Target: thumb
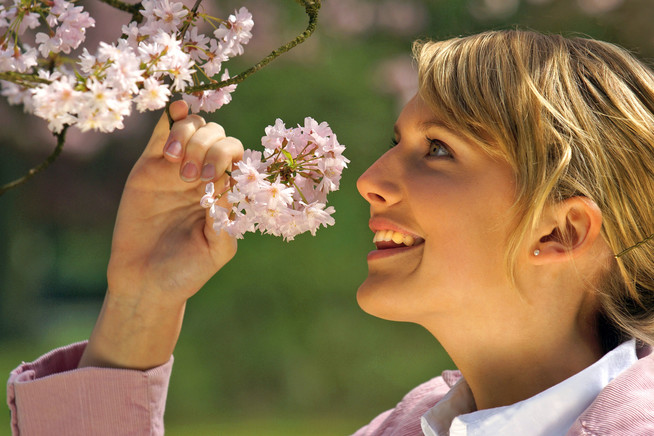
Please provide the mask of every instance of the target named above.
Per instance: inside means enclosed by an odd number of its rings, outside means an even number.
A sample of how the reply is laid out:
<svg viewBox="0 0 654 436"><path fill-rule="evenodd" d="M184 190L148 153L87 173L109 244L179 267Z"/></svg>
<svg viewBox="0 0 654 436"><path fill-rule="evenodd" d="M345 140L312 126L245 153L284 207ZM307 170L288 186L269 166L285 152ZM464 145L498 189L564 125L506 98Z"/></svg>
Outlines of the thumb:
<svg viewBox="0 0 654 436"><path fill-rule="evenodd" d="M163 147L169 135L170 129L170 124L168 114L164 111L154 129L150 139L144 151L144 154L148 154L161 155L163 151ZM170 103L169 109L170 116L174 122L184 119L188 114L188 106L186 102L182 100L178 100Z"/></svg>
<svg viewBox="0 0 654 436"><path fill-rule="evenodd" d="M207 209L204 233L210 248L210 253L216 267L220 269L235 256L237 249L237 239L229 234L224 230L218 230L213 227L213 220Z"/></svg>

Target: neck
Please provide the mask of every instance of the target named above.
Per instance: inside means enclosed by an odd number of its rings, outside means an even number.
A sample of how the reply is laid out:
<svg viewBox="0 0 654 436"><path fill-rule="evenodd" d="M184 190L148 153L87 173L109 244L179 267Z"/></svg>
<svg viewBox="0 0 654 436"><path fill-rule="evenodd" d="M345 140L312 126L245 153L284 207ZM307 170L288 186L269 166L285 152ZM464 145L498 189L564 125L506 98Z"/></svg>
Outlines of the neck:
<svg viewBox="0 0 654 436"><path fill-rule="evenodd" d="M561 334L561 329L552 325L535 328L530 332L525 331L525 325L533 325L533 318L530 324L524 324L511 330L495 331L485 327L482 335L472 334L463 327L458 329L450 324L446 329L428 328L444 347L467 381L479 410L509 405L529 398L555 385L586 368L598 360L603 355L599 342L594 334L579 334L573 329L568 329L569 334Z"/></svg>

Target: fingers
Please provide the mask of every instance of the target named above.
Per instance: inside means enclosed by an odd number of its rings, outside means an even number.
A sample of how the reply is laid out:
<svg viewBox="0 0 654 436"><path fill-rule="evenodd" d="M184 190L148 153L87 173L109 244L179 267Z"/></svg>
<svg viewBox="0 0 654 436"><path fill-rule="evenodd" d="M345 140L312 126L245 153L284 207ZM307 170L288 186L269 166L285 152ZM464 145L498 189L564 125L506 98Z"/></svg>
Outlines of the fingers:
<svg viewBox="0 0 654 436"><path fill-rule="evenodd" d="M241 159L243 154L243 147L240 141L235 138L225 136L225 131L221 126L213 122L205 123L203 119L195 115L190 115L173 125L168 139L164 148L164 158L170 162L180 163L179 177L186 182L193 182L200 180L207 182L216 180L231 168L232 163Z"/></svg>
<svg viewBox="0 0 654 436"><path fill-rule="evenodd" d="M204 163L201 176L202 181L212 181L219 177L232 167L232 163L239 161L243 155L243 147L241 143L238 139L231 137L226 137L219 141L212 144L207 150L204 159Z"/></svg>
<svg viewBox="0 0 654 436"><path fill-rule="evenodd" d="M184 147L199 128L206 124L205 120L201 117L197 115L191 115L183 119L174 123L171 129L166 142L162 150L165 158L172 162L178 162L184 157Z"/></svg>
<svg viewBox="0 0 654 436"><path fill-rule="evenodd" d="M169 107L169 112L171 117L173 121L178 121L186 117L188 113L188 104L183 100L178 100L171 103Z"/></svg>
<svg viewBox="0 0 654 436"><path fill-rule="evenodd" d="M212 180L216 174L215 167L210 163L204 163L207 152L215 142L225 138L225 131L221 126L215 123L208 123L192 135L185 148L183 160L180 169L180 176L184 181L191 182L201 178L204 180Z"/></svg>
<svg viewBox="0 0 654 436"><path fill-rule="evenodd" d="M156 155L161 152L164 142L168 137L170 129L168 115L164 110L162 115L154 129L150 139L144 151L144 154ZM171 102L169 109L170 114L173 121L179 121L185 118L188 113L188 106L186 102L182 100Z"/></svg>

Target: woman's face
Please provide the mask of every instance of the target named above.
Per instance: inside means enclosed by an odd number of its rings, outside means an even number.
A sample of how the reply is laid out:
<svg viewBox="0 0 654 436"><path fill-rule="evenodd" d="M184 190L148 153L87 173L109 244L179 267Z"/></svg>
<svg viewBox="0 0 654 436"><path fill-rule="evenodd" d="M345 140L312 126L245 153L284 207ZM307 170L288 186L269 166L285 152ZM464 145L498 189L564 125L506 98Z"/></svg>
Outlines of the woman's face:
<svg viewBox="0 0 654 436"><path fill-rule="evenodd" d="M420 97L416 96L403 109L395 126L395 146L382 155L359 179L357 185L359 192L370 204L371 217L370 228L375 233L376 249L368 254L369 275L359 289L357 297L360 305L365 311L382 318L423 323L429 318L442 313L457 314L464 310L467 316L487 316L516 296L505 273L504 258L506 239L512 226L509 211L515 195L513 172L508 163L489 156L473 143L443 126Z"/></svg>

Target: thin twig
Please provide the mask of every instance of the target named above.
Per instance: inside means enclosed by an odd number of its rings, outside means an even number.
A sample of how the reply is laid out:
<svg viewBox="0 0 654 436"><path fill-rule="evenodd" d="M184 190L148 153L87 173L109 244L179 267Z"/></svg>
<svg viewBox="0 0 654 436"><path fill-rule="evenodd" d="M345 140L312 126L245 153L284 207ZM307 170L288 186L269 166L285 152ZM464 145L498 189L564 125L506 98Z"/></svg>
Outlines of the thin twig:
<svg viewBox="0 0 654 436"><path fill-rule="evenodd" d="M63 127L61 132L55 135L57 138L57 143L53 152L39 165L31 169L23 176L0 187L0 195L3 195L7 191L26 182L34 176L45 169L58 157L62 150L65 140L66 131L69 126L67 125Z"/></svg>
<svg viewBox="0 0 654 436"><path fill-rule="evenodd" d="M312 35L316 28L318 15L321 4L321 0L313 1L301 1L309 18L309 22L305 31L300 34L291 41L274 50L267 56L259 62L250 68L231 78L219 82L200 85L185 88L184 92L189 93L198 92L206 90L215 90L227 86L240 83L246 79L247 77L261 69L273 60L303 42Z"/></svg>
<svg viewBox="0 0 654 436"><path fill-rule="evenodd" d="M203 0L196 0L195 4L194 5L191 10L190 16L188 21L186 21L182 28L180 30L180 38L183 42L183 39L187 30L190 26L190 25L193 20L202 1Z"/></svg>
<svg viewBox="0 0 654 436"><path fill-rule="evenodd" d="M187 20L180 30L180 40L184 41L183 40L184 36L195 16L200 5L203 0L197 0L191 10L190 16L188 22ZM171 116L169 107L172 102L170 99L165 106L165 112L167 116L169 124L169 128L172 128L174 121Z"/></svg>

